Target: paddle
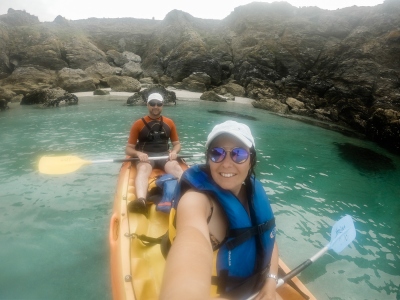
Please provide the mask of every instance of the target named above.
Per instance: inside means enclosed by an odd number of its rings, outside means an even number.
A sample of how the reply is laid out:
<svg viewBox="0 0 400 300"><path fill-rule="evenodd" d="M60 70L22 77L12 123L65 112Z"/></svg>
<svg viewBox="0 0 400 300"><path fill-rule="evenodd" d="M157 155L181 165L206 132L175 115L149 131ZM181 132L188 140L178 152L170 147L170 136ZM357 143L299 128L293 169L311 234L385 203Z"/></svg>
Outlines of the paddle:
<svg viewBox="0 0 400 300"><path fill-rule="evenodd" d="M283 277L278 279L277 287L282 285L289 280L294 277L310 265L319 258L326 252L330 249L332 249L337 253L339 253L345 248L354 240L356 236L356 232L352 218L348 215L347 215L341 219L334 224L332 228L331 234L331 238L330 242L313 256L305 261L301 264L295 268ZM257 295L256 293L246 300L253 300Z"/></svg>
<svg viewBox="0 0 400 300"><path fill-rule="evenodd" d="M77 170L84 165L100 163L121 162L138 161L139 158L110 159L104 160L96 160L92 161L84 160L76 156L43 156L39 161L39 172L45 174L65 174L73 172ZM179 158L200 157L205 155L203 154L189 154L187 155L180 155L176 156ZM154 157L149 157L149 160L154 160L167 159L169 156L158 156Z"/></svg>

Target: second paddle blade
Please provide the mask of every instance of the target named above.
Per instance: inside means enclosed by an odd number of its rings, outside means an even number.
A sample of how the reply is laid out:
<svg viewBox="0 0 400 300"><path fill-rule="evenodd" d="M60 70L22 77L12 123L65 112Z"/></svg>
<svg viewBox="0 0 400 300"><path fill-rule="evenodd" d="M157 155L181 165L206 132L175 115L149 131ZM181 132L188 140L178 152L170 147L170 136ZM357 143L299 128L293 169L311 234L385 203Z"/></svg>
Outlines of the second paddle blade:
<svg viewBox="0 0 400 300"><path fill-rule="evenodd" d="M65 174L73 172L79 169L83 165L92 163L90 161L82 160L81 158L74 156L57 156L53 157L49 156L43 156L39 161L39 172L45 174Z"/></svg>

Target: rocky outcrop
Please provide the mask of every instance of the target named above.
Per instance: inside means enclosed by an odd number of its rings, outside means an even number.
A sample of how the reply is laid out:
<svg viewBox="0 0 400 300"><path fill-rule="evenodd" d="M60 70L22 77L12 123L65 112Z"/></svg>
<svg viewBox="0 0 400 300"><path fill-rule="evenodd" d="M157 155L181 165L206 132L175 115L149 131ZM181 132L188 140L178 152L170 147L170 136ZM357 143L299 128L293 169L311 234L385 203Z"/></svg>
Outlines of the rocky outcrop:
<svg viewBox="0 0 400 300"><path fill-rule="evenodd" d="M74 105L78 104L78 99L76 95L71 94L64 90L60 88L53 89L49 89L38 89L33 91L29 93L23 97L20 103L22 105L29 105L40 104L44 107L57 107L60 105Z"/></svg>
<svg viewBox="0 0 400 300"><path fill-rule="evenodd" d="M154 85L149 86L149 88L143 90L131 96L127 99L127 105L143 105L147 103L148 96L152 93L158 93L162 95L164 100L164 104L172 104L176 105L176 96L175 92L167 90L164 86L158 84L154 84Z"/></svg>
<svg viewBox="0 0 400 300"><path fill-rule="evenodd" d="M400 101L400 30L400 2L396 0L385 0L383 4L372 7L351 7L334 11L329 11L311 7L296 8L285 2L266 3L256 2L236 8L225 20L201 20L181 11L173 10L161 21L124 18L118 19L94 19L65 22L61 17L55 22L40 23L36 18L24 12L9 11L7 15L0 16L0 86L19 94L24 94L36 88L57 86L57 72L65 68L86 70L98 63L112 67L112 71L86 71L96 87L109 87L107 77L136 78L147 77L162 85L199 91L213 90L225 96L225 91L235 96L246 96L260 102L257 107L306 116L354 129L400 154L400 135L396 134ZM210 84L187 79L194 73L203 73L210 77ZM290 97L302 103L292 101L286 102Z"/></svg>
<svg viewBox="0 0 400 300"><path fill-rule="evenodd" d="M54 86L56 81L56 72L45 68L35 66L37 67L24 67L16 68L12 74L8 77L0 81L2 88L10 90L18 94L26 94L29 92L39 88L50 88Z"/></svg>

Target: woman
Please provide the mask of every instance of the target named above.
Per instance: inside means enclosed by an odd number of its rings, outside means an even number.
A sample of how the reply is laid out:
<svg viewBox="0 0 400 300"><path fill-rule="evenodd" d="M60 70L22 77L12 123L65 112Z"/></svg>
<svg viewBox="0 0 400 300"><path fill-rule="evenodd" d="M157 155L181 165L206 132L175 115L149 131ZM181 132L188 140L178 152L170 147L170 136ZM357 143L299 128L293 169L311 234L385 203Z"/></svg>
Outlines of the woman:
<svg viewBox="0 0 400 300"><path fill-rule="evenodd" d="M176 235L168 256L161 292L161 299L207 299L214 296L230 299L245 299L259 291L257 299L280 299L275 293L278 267L278 250L275 241L275 224L270 204L262 186L255 178L254 169L256 162L256 155L254 139L247 125L233 121L227 121L221 124L216 125L208 136L206 144L206 164L189 168L183 175L176 193L177 203L173 204L176 209L176 215L172 214L176 228Z"/></svg>

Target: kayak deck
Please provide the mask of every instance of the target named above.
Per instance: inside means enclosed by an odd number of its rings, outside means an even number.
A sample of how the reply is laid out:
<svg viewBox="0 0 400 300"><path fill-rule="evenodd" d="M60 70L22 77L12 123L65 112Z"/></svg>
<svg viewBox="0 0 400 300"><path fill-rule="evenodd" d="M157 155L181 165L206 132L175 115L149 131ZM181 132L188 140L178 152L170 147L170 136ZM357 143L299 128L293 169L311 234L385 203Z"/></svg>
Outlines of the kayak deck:
<svg viewBox="0 0 400 300"><path fill-rule="evenodd" d="M146 245L136 236L141 235L157 238L165 234L168 228L168 215L164 213L156 211L154 204L149 207L149 213L148 217L141 214L129 213L127 210L127 204L131 201L136 199L135 193L134 182L136 174L136 169L129 163L123 163L120 172L114 202L113 213L111 218L109 236L111 276L113 296L114 300L126 299L127 300L158 300L165 263L165 259L161 253L160 244ZM286 284L276 289L283 299L303 300L304 299L316 299L297 277L293 277L292 281L295 288L301 291L305 296L295 290L291 285ZM280 275L283 275L290 271L281 259L279 261ZM156 176L164 174L159 170L154 170L150 178L151 182Z"/></svg>

